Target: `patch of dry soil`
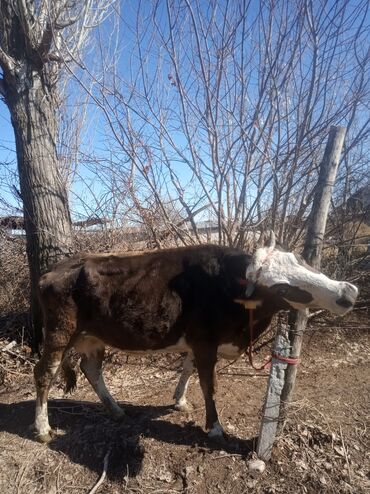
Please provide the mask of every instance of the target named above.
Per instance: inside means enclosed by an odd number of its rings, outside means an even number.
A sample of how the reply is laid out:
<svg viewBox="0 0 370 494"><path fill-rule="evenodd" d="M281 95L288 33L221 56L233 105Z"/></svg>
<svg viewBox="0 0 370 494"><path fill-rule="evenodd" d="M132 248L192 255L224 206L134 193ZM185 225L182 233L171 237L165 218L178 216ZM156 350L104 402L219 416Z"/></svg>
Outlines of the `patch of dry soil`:
<svg viewBox="0 0 370 494"><path fill-rule="evenodd" d="M88 493L102 473L104 458L108 460L107 477L99 488L98 493L221 493L225 494L258 493L370 493L369 440L370 418L369 396L370 384L370 335L364 319L345 329L315 326L307 331L303 359L299 372L294 403L290 406L288 418L274 448L272 459L262 477L255 479L247 472L246 461L251 455L259 429L259 417L267 381L267 372L254 372L243 358L231 366L222 360L218 365L219 372L218 407L222 423L231 436L223 443L211 442L204 433L204 406L197 378L193 376L188 395L195 409L187 415L174 411L172 396L179 374L181 361L176 356L144 357L127 357L120 353L110 352L104 371L108 386L127 412L123 422L113 422L105 413L85 379L80 376L78 389L70 396L64 396L61 383L56 383L51 391L50 420L58 435L50 445L37 444L28 429L34 414L33 361L17 346L11 352L0 352L0 492L9 494L58 493ZM7 343L0 341L0 349Z"/></svg>

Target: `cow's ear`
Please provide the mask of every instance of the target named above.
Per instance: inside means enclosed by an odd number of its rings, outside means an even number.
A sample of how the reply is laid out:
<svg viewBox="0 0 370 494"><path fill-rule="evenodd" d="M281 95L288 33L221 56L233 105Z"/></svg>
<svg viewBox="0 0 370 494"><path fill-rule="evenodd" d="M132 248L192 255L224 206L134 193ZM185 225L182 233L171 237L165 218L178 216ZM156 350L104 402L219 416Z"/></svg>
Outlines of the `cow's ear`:
<svg viewBox="0 0 370 494"><path fill-rule="evenodd" d="M275 234L273 230L270 230L269 232L269 236L266 242L265 247L270 248L268 249L272 250L275 248L276 244L276 239Z"/></svg>

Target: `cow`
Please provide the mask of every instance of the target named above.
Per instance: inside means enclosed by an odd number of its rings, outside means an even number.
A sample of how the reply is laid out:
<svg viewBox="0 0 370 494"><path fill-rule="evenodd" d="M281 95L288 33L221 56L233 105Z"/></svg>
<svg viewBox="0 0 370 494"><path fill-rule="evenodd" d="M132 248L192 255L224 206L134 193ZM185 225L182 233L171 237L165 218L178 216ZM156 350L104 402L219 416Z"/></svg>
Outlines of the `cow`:
<svg viewBox="0 0 370 494"><path fill-rule="evenodd" d="M223 430L218 418L215 402L216 379L215 366L218 355L236 359L251 343L248 328L252 310L253 314L253 338L257 339L268 327L274 314L281 310L300 309L310 307L326 309L335 314L344 314L354 306L358 292L353 284L331 279L307 265L297 255L277 248L273 236L267 243L250 254L234 248L214 245L202 245L132 254L81 254L61 262L39 279L39 295L44 321L44 343L42 356L34 370L36 389L36 413L33 427L37 439L43 442L51 441L52 436L48 418L47 403L50 386L59 368L63 370L67 391L75 387L77 377L68 357L73 347L81 356L80 368L109 413L116 418L121 418L124 412L110 394L102 377L102 365L106 345L128 352L186 352L188 356L175 395L178 408L186 408L186 387L194 364L197 370L206 408L206 428L212 438L222 436Z"/></svg>

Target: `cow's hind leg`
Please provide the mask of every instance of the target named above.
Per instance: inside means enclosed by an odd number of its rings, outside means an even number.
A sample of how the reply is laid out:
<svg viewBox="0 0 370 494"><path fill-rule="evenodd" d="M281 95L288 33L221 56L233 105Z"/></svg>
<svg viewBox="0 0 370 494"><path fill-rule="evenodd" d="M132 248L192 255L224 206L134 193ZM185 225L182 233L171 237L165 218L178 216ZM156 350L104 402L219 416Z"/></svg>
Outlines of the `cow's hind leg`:
<svg viewBox="0 0 370 494"><path fill-rule="evenodd" d="M201 388L205 399L206 415L206 428L209 432L208 433L209 437L214 438L223 439L224 430L219 422L215 402L215 396L217 385L217 381L215 367L217 360L217 351L208 348L204 348L203 351L198 351L195 355L195 363L198 371Z"/></svg>
<svg viewBox="0 0 370 494"><path fill-rule="evenodd" d="M175 404L175 408L180 411L189 411L192 407L188 403L186 399L186 394L190 379L194 369L194 356L188 353L183 363L183 369L178 383L174 394Z"/></svg>
<svg viewBox="0 0 370 494"><path fill-rule="evenodd" d="M115 419L121 419L124 415L124 411L113 398L106 387L102 373L102 365L104 357L104 345L98 348L95 348L93 352L82 355L80 367L86 377L107 410Z"/></svg>
<svg viewBox="0 0 370 494"><path fill-rule="evenodd" d="M34 371L34 375L36 387L36 406L35 421L33 427L37 439L42 442L50 442L52 438L51 435L51 428L49 424L47 403L49 390L53 380L56 375L60 365L63 353L63 350L59 350L51 351L46 347L40 360L36 365Z"/></svg>

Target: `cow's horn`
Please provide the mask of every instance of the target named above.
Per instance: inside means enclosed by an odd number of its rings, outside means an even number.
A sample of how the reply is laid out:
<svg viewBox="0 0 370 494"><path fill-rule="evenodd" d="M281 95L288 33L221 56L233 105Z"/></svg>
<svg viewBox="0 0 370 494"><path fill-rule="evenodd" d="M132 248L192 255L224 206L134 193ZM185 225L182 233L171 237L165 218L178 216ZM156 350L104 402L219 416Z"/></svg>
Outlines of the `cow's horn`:
<svg viewBox="0 0 370 494"><path fill-rule="evenodd" d="M270 236L267 242L266 243L266 247L267 247L272 250L274 249L276 245L276 241L275 234L273 230L270 231Z"/></svg>
<svg viewBox="0 0 370 494"><path fill-rule="evenodd" d="M260 233L260 235L257 241L257 248L260 248L265 246L265 234L262 230Z"/></svg>

